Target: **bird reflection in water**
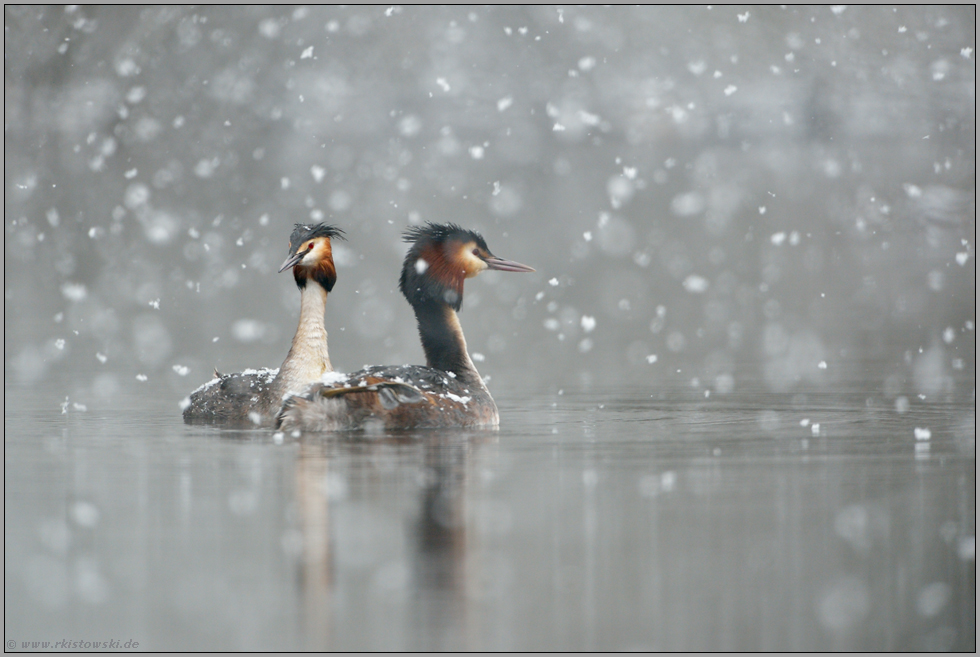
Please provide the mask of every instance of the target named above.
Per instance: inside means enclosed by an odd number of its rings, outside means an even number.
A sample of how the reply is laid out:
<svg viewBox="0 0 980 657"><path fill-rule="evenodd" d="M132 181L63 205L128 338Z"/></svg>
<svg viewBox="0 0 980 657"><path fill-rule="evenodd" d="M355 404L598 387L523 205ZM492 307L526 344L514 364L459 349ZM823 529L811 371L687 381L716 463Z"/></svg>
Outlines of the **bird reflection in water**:
<svg viewBox="0 0 980 657"><path fill-rule="evenodd" d="M360 498L371 498L376 509L378 494L403 498L407 485L417 497L417 516L405 526L399 516L384 524L387 531L397 526L403 535L380 536L366 529L370 541L382 540L389 559L406 565L388 578L386 586L402 589L407 606L406 631L414 634L409 643L419 649L449 649L465 642L465 637L424 635L424 628L467 628L467 600L472 594L474 564L468 550L466 511L467 465L470 453L484 442L497 440L491 432L428 431L392 435L372 442L303 438L296 464L296 499L302 548L298 562L304 629L309 649L340 648L358 644L355 637L379 621L337 611L347 603L347 595L365 595L345 588L342 599L338 598L338 580L344 576L349 583L356 573L337 571L350 561L337 551L358 543L338 533L352 530L352 524L340 521L339 504L357 504ZM370 564L372 585L385 577L383 559ZM419 464L417 481L407 482L403 476L408 464ZM345 483L353 474L358 479L347 491ZM391 469L391 458L397 459L398 465ZM392 556L393 549L404 553Z"/></svg>

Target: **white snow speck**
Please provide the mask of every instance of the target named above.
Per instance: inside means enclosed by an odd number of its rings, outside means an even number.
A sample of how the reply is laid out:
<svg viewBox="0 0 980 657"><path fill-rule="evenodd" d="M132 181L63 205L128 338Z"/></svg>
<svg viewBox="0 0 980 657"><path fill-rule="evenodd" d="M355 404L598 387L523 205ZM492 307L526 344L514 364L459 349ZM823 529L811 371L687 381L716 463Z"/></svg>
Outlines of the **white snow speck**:
<svg viewBox="0 0 980 657"><path fill-rule="evenodd" d="M137 86L132 88L127 92L126 99L130 104L136 104L142 101L146 95L146 88L141 86Z"/></svg>
<svg viewBox="0 0 980 657"><path fill-rule="evenodd" d="M588 71L593 69L596 65L596 59L591 56L581 57L578 62L578 66L580 70L584 71Z"/></svg>
<svg viewBox="0 0 980 657"><path fill-rule="evenodd" d="M847 5L834 5L829 7L834 15L840 15L847 9Z"/></svg>
<svg viewBox="0 0 980 657"><path fill-rule="evenodd" d="M159 299L150 300L148 303L149 306L155 309L159 309L160 307L160 299L158 298Z"/></svg>
<svg viewBox="0 0 980 657"><path fill-rule="evenodd" d="M485 357L482 353L476 352L474 352L471 356L472 360L476 362L483 362L485 361Z"/></svg>
<svg viewBox="0 0 980 657"><path fill-rule="evenodd" d="M968 261L969 257L969 252L957 252L955 257L957 264L961 266L965 266Z"/></svg>
<svg viewBox="0 0 980 657"><path fill-rule="evenodd" d="M507 96L502 98L497 101L497 108L500 113L508 109L513 103L513 97Z"/></svg>
<svg viewBox="0 0 980 657"><path fill-rule="evenodd" d="M81 404L76 402L72 404L73 409L80 412L85 412L87 411L87 407L83 404Z"/></svg>
<svg viewBox="0 0 980 657"><path fill-rule="evenodd" d="M64 349L66 342L64 339L60 339L55 340L54 345L57 349L62 350Z"/></svg>
<svg viewBox="0 0 980 657"><path fill-rule="evenodd" d="M470 156L474 159L478 160L483 158L484 154L484 148L479 145L474 145L468 149Z"/></svg>
<svg viewBox="0 0 980 657"><path fill-rule="evenodd" d="M583 238L586 242L590 242L591 241L593 236L591 231L585 231L583 234Z"/></svg>
<svg viewBox="0 0 980 657"><path fill-rule="evenodd" d="M653 364L657 362L658 360L658 355L654 354L650 354L645 357L647 363L649 364Z"/></svg>
<svg viewBox="0 0 980 657"><path fill-rule="evenodd" d="M209 159L203 158L194 166L194 172L198 177L206 179L212 176L220 163L220 159L216 158Z"/></svg>
<svg viewBox="0 0 980 657"><path fill-rule="evenodd" d="M553 127L553 131L556 132L560 132L565 131L566 128L563 125L559 123L555 123Z"/></svg>
<svg viewBox="0 0 980 657"><path fill-rule="evenodd" d="M313 56L314 46L310 46L304 50L301 55L300 60L314 57Z"/></svg>
<svg viewBox="0 0 980 657"><path fill-rule="evenodd" d="M706 206L706 202L704 196L697 192L688 192L674 197L671 202L671 209L672 213L678 216L691 216L700 213Z"/></svg>
<svg viewBox="0 0 980 657"><path fill-rule="evenodd" d="M244 343L250 343L261 339L266 334L266 325L256 320L250 319L241 319L234 322L231 328L232 335L237 340Z"/></svg>
<svg viewBox="0 0 980 657"><path fill-rule="evenodd" d="M746 12L743 14L737 14L738 21L741 23L746 23L750 16L750 12Z"/></svg>
<svg viewBox="0 0 980 657"><path fill-rule="evenodd" d="M75 503L72 508L71 513L73 520L79 525L85 527L94 527L98 522L100 515L96 506L87 502L80 501Z"/></svg>
<svg viewBox="0 0 980 657"><path fill-rule="evenodd" d="M190 371L189 367L178 364L175 364L172 369L180 376L186 376Z"/></svg>
<svg viewBox="0 0 980 657"><path fill-rule="evenodd" d="M595 329L596 325L596 319L592 316L583 315L581 319L581 326L585 333L590 333Z"/></svg>
<svg viewBox="0 0 980 657"><path fill-rule="evenodd" d="M142 373L136 375L135 379L141 382L144 382L148 380L148 377L144 374L140 374ZM188 402L189 404L189 400L188 398Z"/></svg>
<svg viewBox="0 0 980 657"><path fill-rule="evenodd" d="M555 287L559 285L559 279L557 278L553 278L548 281L548 282L550 286Z"/></svg>
<svg viewBox="0 0 980 657"><path fill-rule="evenodd" d="M820 434L820 424L818 423L813 423L811 426L811 434L814 436L819 436Z"/></svg>
<svg viewBox="0 0 980 657"><path fill-rule="evenodd" d="M451 87L447 80L442 77L436 78L436 83L441 87L444 92L450 92Z"/></svg>
<svg viewBox="0 0 980 657"><path fill-rule="evenodd" d="M824 370L828 368L826 361L821 360L817 365L818 369Z"/></svg>
<svg viewBox="0 0 980 657"><path fill-rule="evenodd" d="M770 239L772 244L779 246L785 241L786 237L786 232L779 232L772 235Z"/></svg>
<svg viewBox="0 0 980 657"><path fill-rule="evenodd" d="M914 430L914 435L917 441L928 441L931 437L931 430L928 428L922 428L916 427Z"/></svg>
<svg viewBox="0 0 980 657"><path fill-rule="evenodd" d="M969 47L965 47L961 49L960 53L962 57L969 59L973 52L973 48Z"/></svg>
<svg viewBox="0 0 980 657"><path fill-rule="evenodd" d="M61 288L62 295L70 301L77 302L84 300L87 296L87 290L84 284L76 283L65 283Z"/></svg>
<svg viewBox="0 0 980 657"><path fill-rule="evenodd" d="M724 90L724 95L729 96L733 94L737 91L737 87L734 85L728 85Z"/></svg>
<svg viewBox="0 0 980 657"><path fill-rule="evenodd" d="M702 277L691 273L683 282L684 289L692 293L703 293L709 288L709 281Z"/></svg>
<svg viewBox="0 0 980 657"><path fill-rule="evenodd" d="M104 354L97 352L96 357L99 362L103 364L107 362L107 356Z"/></svg>
<svg viewBox="0 0 980 657"><path fill-rule="evenodd" d="M415 269L417 273L421 275L428 269L429 265L425 259L419 258L415 264Z"/></svg>
<svg viewBox="0 0 980 657"><path fill-rule="evenodd" d="M947 327L943 333L943 339L947 344L951 344L955 339L956 335L955 330L951 327Z"/></svg>
<svg viewBox="0 0 980 657"><path fill-rule="evenodd" d="M809 426L810 422L809 418L805 418L800 421L800 426L805 428L805 427Z"/></svg>
<svg viewBox="0 0 980 657"><path fill-rule="evenodd" d="M311 173L316 183L320 183L324 178L326 171L324 168L316 165L311 166Z"/></svg>

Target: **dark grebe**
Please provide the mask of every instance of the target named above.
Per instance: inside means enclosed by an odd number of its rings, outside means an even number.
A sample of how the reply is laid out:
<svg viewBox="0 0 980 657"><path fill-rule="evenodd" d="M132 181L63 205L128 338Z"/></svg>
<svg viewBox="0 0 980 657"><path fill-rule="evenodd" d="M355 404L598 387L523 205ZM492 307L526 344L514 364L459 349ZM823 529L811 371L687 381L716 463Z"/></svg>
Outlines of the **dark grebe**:
<svg viewBox="0 0 980 657"><path fill-rule="evenodd" d="M337 280L332 254L331 238L344 238L341 229L323 224L309 226L297 224L289 239L289 255L278 272L292 267L295 281L301 292L301 304L299 324L286 358L279 369L247 370L238 374L223 375L215 371L216 378L197 389L184 402L183 418L187 422L271 425L285 395L299 393L333 369L328 353L324 316L326 298Z"/></svg>
<svg viewBox="0 0 980 657"><path fill-rule="evenodd" d="M499 422L497 407L469 356L457 315L462 303L464 281L487 269L517 272L533 272L531 267L493 256L480 234L452 225L429 224L407 230L403 238L412 245L405 258L400 279L400 288L415 312L427 366L374 366L346 375L336 373L313 385L304 395L287 398L278 417L278 427L285 431L311 431L456 427L496 427Z"/></svg>

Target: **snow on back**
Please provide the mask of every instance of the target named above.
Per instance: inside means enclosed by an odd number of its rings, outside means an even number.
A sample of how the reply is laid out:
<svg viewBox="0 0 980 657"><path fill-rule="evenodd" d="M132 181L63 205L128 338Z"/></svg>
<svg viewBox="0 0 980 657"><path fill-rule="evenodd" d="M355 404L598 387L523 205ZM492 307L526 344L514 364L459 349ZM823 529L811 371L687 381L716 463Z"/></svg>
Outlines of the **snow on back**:
<svg viewBox="0 0 980 657"><path fill-rule="evenodd" d="M450 400L461 403L465 405L471 400L471 396L459 396L454 394L450 392L445 393L445 395Z"/></svg>

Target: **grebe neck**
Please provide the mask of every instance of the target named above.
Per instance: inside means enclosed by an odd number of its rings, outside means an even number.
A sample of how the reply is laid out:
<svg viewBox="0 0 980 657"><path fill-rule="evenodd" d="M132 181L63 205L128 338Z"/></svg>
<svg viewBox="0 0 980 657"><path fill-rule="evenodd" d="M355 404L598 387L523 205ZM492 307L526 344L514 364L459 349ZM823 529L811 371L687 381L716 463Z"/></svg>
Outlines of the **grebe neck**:
<svg viewBox="0 0 980 657"><path fill-rule="evenodd" d="M447 372L452 372L465 381L484 385L481 378L468 354L466 342L456 313L449 305L429 300L413 305L418 324L421 341L426 358L427 365L432 368Z"/></svg>
<svg viewBox="0 0 980 657"><path fill-rule="evenodd" d="M313 279L309 279L301 289L301 305L298 327L290 349L272 386L279 395L294 392L300 392L309 384L321 378L324 373L334 371L328 355L327 338L324 317L327 291Z"/></svg>

